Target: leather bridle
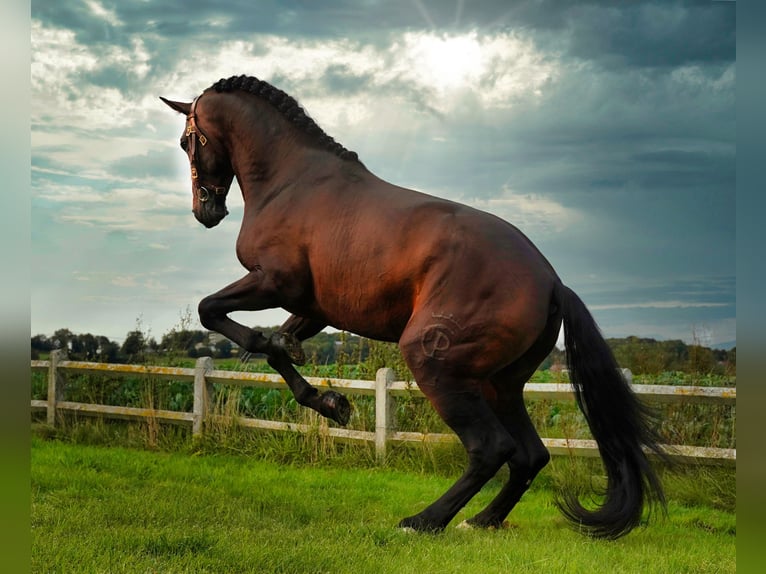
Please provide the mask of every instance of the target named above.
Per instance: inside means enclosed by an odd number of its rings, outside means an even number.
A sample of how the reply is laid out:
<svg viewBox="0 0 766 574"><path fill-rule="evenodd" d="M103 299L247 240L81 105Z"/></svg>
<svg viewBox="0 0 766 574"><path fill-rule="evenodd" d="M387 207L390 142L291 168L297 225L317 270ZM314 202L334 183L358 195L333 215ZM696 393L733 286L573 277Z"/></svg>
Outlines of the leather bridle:
<svg viewBox="0 0 766 574"><path fill-rule="evenodd" d="M199 201L204 203L208 201L212 195L221 195L225 196L228 192L228 187L209 184L202 185L198 177L197 162L197 141L204 147L207 142L207 138L198 127L196 121L196 108L200 95L193 100L186 123L186 135L188 139L186 151L188 155L190 164L193 190Z"/></svg>

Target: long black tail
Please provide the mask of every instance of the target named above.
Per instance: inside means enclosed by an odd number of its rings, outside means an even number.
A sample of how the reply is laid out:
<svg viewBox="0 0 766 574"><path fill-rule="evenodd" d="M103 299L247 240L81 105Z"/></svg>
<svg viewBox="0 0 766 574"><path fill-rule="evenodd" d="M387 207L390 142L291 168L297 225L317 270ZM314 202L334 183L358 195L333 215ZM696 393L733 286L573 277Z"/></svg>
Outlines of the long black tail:
<svg viewBox="0 0 766 574"><path fill-rule="evenodd" d="M581 299L568 287L560 284L557 298L562 307L566 352L570 378L578 405L582 411L598 446L607 475L607 487L603 504L595 510L584 509L575 494L566 494L557 504L566 518L592 536L612 539L625 535L639 524L645 502L658 502L665 508L665 500L661 484L645 453L646 448L662 456L662 451L658 444L658 437L650 425L652 418L648 409L638 401L624 378L610 349L601 334L595 321Z"/></svg>

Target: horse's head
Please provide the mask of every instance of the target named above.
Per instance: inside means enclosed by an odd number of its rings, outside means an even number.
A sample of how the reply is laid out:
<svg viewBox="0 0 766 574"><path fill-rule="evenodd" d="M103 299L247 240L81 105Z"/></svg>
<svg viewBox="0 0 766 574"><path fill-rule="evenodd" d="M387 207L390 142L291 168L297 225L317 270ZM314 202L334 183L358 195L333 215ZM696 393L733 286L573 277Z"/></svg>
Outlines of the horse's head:
<svg viewBox="0 0 766 574"><path fill-rule="evenodd" d="M186 116L186 125L180 141L181 148L188 154L191 171L193 199L193 212L197 220L208 228L215 226L229 213L226 207L226 196L234 176L231 161L224 145L221 130L211 118L212 114L204 105L199 105L201 95L190 103L174 102L161 97L162 101L176 111Z"/></svg>

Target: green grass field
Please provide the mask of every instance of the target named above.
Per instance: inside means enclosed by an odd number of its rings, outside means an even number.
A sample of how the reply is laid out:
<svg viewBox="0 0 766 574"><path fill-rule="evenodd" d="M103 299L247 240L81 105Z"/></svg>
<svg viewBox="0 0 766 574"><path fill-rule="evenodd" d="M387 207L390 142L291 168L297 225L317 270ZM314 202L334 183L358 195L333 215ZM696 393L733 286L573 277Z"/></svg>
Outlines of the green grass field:
<svg viewBox="0 0 766 574"><path fill-rule="evenodd" d="M190 572L241 573L255 572L404 573L601 573L735 573L736 520L733 512L671 498L667 517L658 516L623 539L611 542L591 540L569 528L553 505L554 494L545 478L526 495L511 515L512 528L496 531L463 531L454 526L486 504L501 485L497 480L490 483L441 535L412 535L394 528L400 518L423 508L446 490L456 478L382 468L334 466L332 461L321 464L280 464L249 456L162 452L116 447L79 445L36 437L32 439L31 466L32 571L99 573Z"/></svg>

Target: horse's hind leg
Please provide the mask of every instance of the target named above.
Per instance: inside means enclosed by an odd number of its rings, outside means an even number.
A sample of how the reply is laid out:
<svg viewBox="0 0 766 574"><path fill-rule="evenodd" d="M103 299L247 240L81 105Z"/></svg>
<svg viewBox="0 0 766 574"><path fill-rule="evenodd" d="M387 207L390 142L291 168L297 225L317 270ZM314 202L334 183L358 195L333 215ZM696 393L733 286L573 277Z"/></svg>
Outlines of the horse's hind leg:
<svg viewBox="0 0 766 574"><path fill-rule="evenodd" d="M423 345L422 332L413 328L414 335L411 340L405 336L400 342L400 348L421 390L448 426L457 434L468 454L468 466L464 473L446 493L420 513L402 520L398 526L415 530L436 532L442 530L460 510L495 474L504 463L512 457L517 448L516 442L492 410L480 390L484 381L470 376L466 357L474 356L479 351L471 344L463 345L460 351L448 356L430 354L430 339ZM460 372L456 372L456 364L461 366Z"/></svg>
<svg viewBox="0 0 766 574"><path fill-rule="evenodd" d="M518 448L515 454L507 461L510 471L509 479L493 501L482 511L467 521L471 525L482 527L500 527L508 515L537 475L550 460L550 455L541 440L530 419L523 400L523 387L553 347L559 332L561 319L558 309L554 308L544 330L532 346L518 359L493 377L491 383L491 407L503 425L517 442Z"/></svg>
<svg viewBox="0 0 766 574"><path fill-rule="evenodd" d="M469 460L467 469L454 485L436 501L419 514L403 519L398 526L421 531L441 531L450 521L516 451L516 442L502 425L480 393L470 389L470 385L466 384L461 388L452 381L447 389L424 384L419 381L419 385L445 422L453 429L460 439L467 452ZM446 382L441 378L440 385Z"/></svg>
<svg viewBox="0 0 766 574"><path fill-rule="evenodd" d="M523 401L521 386L511 388L501 386L497 402L493 401L493 409L505 427L517 443L517 450L507 462L510 472L508 480L496 497L486 508L466 522L470 525L481 527L498 528L502 526L505 519L529 487L536 476L550 460L550 455L538 435L529 417Z"/></svg>

